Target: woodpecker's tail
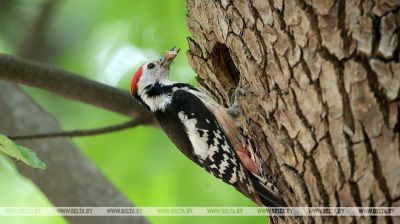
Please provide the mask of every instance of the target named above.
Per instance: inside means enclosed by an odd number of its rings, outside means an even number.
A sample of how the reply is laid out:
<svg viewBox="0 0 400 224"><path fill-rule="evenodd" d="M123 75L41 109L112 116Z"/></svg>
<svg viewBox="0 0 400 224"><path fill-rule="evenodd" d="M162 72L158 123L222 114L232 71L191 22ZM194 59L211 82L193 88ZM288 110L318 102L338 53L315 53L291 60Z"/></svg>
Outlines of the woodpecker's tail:
<svg viewBox="0 0 400 224"><path fill-rule="evenodd" d="M267 207L286 207L286 205L281 198L273 185L265 179L255 174L250 174L250 177L254 187L262 203Z"/></svg>

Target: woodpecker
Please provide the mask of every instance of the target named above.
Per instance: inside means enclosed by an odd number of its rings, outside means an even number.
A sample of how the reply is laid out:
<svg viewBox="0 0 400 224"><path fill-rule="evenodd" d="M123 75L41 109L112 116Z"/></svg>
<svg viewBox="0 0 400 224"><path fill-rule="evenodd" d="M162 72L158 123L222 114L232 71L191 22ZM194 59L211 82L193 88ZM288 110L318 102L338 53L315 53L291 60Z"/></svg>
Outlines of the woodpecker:
<svg viewBox="0 0 400 224"><path fill-rule="evenodd" d="M132 96L154 114L160 125L167 135L183 154L205 170L235 188L260 206L277 207L284 207L285 205L273 185L260 176L259 168L251 158L244 145L233 115L237 113L238 103L234 103L229 109L222 106L205 93L189 84L174 82L169 79L170 66L180 49L173 48L166 52L161 59L148 62L139 67L131 81L130 91Z"/></svg>

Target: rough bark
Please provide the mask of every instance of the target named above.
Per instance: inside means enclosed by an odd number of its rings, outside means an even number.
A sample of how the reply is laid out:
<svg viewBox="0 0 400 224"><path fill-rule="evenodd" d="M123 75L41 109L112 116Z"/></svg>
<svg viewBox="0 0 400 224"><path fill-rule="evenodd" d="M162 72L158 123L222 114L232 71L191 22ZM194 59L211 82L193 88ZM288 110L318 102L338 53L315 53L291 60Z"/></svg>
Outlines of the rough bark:
<svg viewBox="0 0 400 224"><path fill-rule="evenodd" d="M265 162L265 173L270 176L280 190L286 202L291 206L400 206L399 103L400 73L399 55L400 51L399 37L400 33L400 1L389 1L300 0L288 1L238 0L204 1L187 0L187 24L193 36L188 40L190 48L188 54L189 62L198 75L199 83L221 103L226 104L229 90L237 85L241 78L247 95L241 103L245 118L240 126L258 148L260 158ZM383 223L397 222L390 217L339 217L313 218L307 217L300 219L289 219L285 221L296 222L362 223L376 221ZM284 220L274 219L276 223Z"/></svg>
<svg viewBox="0 0 400 224"><path fill-rule="evenodd" d="M34 150L43 161L47 164L48 168L45 170L34 169L22 163L16 163L18 170L25 176L31 179L54 205L60 207L64 206L69 207L82 206L97 207L95 206L106 207L129 207L133 205L128 201L76 148L68 138L53 138L55 139L37 140L21 140L17 142ZM45 112L16 86L0 80L0 133L15 135L19 135L28 131L35 133L44 133L48 132L61 131L61 128L55 119ZM79 224L84 223L147 223L143 217L77 217L71 216L65 218L71 223Z"/></svg>

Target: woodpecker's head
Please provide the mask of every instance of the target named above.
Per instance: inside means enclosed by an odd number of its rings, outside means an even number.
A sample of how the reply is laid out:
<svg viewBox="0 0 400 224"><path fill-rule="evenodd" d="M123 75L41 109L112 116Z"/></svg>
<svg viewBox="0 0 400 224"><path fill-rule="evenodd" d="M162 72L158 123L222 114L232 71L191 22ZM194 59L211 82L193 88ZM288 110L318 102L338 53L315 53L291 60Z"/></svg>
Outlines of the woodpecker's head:
<svg viewBox="0 0 400 224"><path fill-rule="evenodd" d="M158 82L161 83L168 81L170 66L179 51L179 50L174 47L169 51L165 52L164 56L161 59L148 62L142 65L136 72L133 78L132 78L130 90L132 96L135 96L137 93L139 96L146 86L152 85Z"/></svg>

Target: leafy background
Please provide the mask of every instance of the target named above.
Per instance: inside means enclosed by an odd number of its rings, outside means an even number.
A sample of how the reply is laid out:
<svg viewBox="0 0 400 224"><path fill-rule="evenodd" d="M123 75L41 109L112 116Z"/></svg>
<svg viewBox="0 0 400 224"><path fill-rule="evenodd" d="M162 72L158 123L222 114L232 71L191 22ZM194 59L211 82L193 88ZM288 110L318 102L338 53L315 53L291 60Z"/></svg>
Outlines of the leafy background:
<svg viewBox="0 0 400 224"><path fill-rule="evenodd" d="M83 1L49 0L56 2L41 34L40 44L31 54L32 58L104 83L128 90L131 77L140 64L149 59L157 58L165 50L175 45L182 49L172 69L172 79L195 84L195 75L188 64L184 53L187 49L186 37L190 36L185 23L185 1L129 0L110 1L104 0L87 0ZM80 149L123 194L138 206L256 206L231 187L217 180L184 157L179 152L159 129L148 127L139 127L134 129L92 137L79 138L72 140ZM39 16L48 0L0 0L0 53L17 54L32 40L29 39L35 19ZM56 117L65 130L99 127L126 121L125 117L77 102L71 101L37 89L23 87L43 108ZM18 174L10 159L0 154L0 173L1 179L0 206L51 206L50 202L30 180ZM147 217L153 223L265 223L264 217ZM67 223L62 217L0 217L0 223Z"/></svg>

